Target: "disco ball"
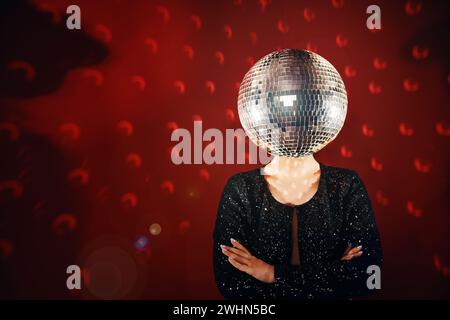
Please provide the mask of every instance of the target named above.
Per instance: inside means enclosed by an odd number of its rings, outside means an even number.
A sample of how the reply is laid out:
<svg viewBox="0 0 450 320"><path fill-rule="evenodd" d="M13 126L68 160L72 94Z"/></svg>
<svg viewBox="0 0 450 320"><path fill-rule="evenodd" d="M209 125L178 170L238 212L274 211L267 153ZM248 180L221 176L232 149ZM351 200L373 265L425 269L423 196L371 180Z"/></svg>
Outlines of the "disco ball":
<svg viewBox="0 0 450 320"><path fill-rule="evenodd" d="M240 120L244 129L251 141L260 147L268 150L271 154L288 157L299 157L308 155L318 151L335 138L343 126L347 111L347 98L345 86L339 74L332 64L316 53L304 50L285 49L280 51L273 52L265 56L252 66L245 76L240 86L238 102L238 109Z"/></svg>

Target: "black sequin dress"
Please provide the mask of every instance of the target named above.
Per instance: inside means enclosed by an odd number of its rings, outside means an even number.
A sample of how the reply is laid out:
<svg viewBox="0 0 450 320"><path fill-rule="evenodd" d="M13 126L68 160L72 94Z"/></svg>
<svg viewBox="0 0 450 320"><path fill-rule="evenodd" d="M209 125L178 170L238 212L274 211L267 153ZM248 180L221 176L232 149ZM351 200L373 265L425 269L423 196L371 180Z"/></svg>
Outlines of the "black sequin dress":
<svg viewBox="0 0 450 320"><path fill-rule="evenodd" d="M264 299L269 298L284 299L348 298L370 293L366 283L369 276L367 269L369 265L378 265L381 269L382 257L381 243L370 200L365 187L357 173L353 170L328 166L320 163L321 172L317 191L309 201L296 207L298 230L298 242L300 265L292 265L292 217L293 207L282 204L273 198L266 181L258 169L237 174L230 178L223 192L219 206L214 231L213 262L216 282L220 292L227 299ZM230 237L240 241L255 257L275 266L275 282L271 284L264 283L234 268L221 251L220 244L230 245ZM363 255L348 261L340 261L348 244L355 246L362 245Z"/></svg>

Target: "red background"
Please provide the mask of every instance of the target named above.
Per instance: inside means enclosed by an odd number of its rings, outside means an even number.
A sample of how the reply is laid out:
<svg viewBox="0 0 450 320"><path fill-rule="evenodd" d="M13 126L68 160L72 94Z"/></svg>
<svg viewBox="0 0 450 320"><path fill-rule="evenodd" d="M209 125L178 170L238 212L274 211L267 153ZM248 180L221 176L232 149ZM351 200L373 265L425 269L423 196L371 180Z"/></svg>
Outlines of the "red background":
<svg viewBox="0 0 450 320"><path fill-rule="evenodd" d="M345 125L337 139L317 154L317 159L325 164L355 169L363 179L371 197L382 238L385 261L382 278L382 289L373 298L449 298L449 147L450 125L448 114L450 85L448 41L449 9L444 1L377 1L381 9L382 30L374 32L366 28L366 9L373 1L249 1L75 1L81 7L82 31L65 29L66 7L74 2L40 0L32 3L15 1L2 3L0 145L0 297L13 298L220 298L213 279L211 250L213 225L220 195L227 178L254 165L172 165L170 158L170 133L176 127L193 129L193 120L203 120L203 128L240 128L236 105L239 82L252 63L278 47L307 48L320 54L332 63L342 75L349 93L349 107ZM83 290L68 291L66 287L66 266L79 263L83 270ZM148 247L138 251L133 245L140 234L149 239ZM162 232L155 237L148 230L153 223L161 224Z"/></svg>

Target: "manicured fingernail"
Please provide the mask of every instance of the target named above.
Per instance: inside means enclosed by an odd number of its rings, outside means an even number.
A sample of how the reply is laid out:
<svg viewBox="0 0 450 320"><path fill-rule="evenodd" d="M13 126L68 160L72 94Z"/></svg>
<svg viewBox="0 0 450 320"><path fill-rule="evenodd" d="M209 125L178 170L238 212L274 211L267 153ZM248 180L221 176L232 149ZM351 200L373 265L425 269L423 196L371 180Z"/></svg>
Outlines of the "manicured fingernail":
<svg viewBox="0 0 450 320"><path fill-rule="evenodd" d="M361 249L362 249L362 245L361 245L356 248Z"/></svg>
<svg viewBox="0 0 450 320"><path fill-rule="evenodd" d="M236 242L238 241L233 238L230 238L231 242Z"/></svg>
<svg viewBox="0 0 450 320"><path fill-rule="evenodd" d="M221 249L224 251L226 251L227 250L225 246L224 245L220 245Z"/></svg>

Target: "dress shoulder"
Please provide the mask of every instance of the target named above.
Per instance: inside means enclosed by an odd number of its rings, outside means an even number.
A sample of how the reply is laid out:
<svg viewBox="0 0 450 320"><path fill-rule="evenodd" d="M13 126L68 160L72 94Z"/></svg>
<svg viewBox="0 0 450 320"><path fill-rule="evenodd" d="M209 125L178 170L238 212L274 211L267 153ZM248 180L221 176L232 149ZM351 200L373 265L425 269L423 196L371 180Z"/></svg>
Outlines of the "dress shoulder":
<svg viewBox="0 0 450 320"><path fill-rule="evenodd" d="M225 192L234 194L235 196L245 200L254 199L257 194L262 192L264 187L264 182L261 175L260 168L250 170L236 173L229 178L226 184L225 188Z"/></svg>
<svg viewBox="0 0 450 320"><path fill-rule="evenodd" d="M352 182L351 181L359 180L360 178L358 174L354 169L341 167L325 165L323 165L326 171L325 175L330 179L335 180Z"/></svg>

